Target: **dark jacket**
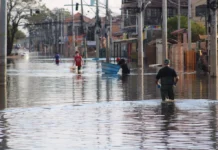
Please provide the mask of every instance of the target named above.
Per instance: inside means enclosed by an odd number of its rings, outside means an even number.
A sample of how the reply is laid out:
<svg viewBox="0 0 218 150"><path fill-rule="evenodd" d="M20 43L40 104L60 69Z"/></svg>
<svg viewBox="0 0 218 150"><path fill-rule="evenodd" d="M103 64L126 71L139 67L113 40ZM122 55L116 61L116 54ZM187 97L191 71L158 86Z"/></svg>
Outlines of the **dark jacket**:
<svg viewBox="0 0 218 150"><path fill-rule="evenodd" d="M130 70L127 65L126 63L121 65L122 70L122 74L130 74Z"/></svg>
<svg viewBox="0 0 218 150"><path fill-rule="evenodd" d="M158 80L160 79L161 81L161 85L173 85L174 83L174 78L178 76L177 75L174 69L171 68L167 66L166 66L162 68L161 68L158 73L156 77L157 81Z"/></svg>
<svg viewBox="0 0 218 150"><path fill-rule="evenodd" d="M118 61L118 66L119 64L122 69L122 74L130 74L130 69L129 69L127 64L126 63L125 59L120 59L119 63Z"/></svg>

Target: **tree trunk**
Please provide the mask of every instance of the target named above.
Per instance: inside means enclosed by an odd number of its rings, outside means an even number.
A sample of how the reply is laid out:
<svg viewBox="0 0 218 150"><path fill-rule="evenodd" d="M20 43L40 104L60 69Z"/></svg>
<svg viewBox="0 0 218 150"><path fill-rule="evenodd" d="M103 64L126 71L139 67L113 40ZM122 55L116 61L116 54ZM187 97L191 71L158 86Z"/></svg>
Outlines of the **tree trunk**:
<svg viewBox="0 0 218 150"><path fill-rule="evenodd" d="M13 49L13 39L9 36L8 35L7 42L7 55L10 55Z"/></svg>
<svg viewBox="0 0 218 150"><path fill-rule="evenodd" d="M7 55L10 55L12 53L14 41L15 35L18 30L17 31L18 25L15 25L11 28L13 29L8 28L8 32L6 33L8 33L7 42Z"/></svg>

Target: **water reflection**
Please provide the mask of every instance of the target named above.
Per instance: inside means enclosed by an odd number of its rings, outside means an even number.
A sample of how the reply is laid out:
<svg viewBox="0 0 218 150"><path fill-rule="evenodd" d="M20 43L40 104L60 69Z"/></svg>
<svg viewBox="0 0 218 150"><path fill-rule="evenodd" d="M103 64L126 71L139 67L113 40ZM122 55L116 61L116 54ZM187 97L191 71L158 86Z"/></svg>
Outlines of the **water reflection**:
<svg viewBox="0 0 218 150"><path fill-rule="evenodd" d="M63 63L58 66L54 64L52 59L36 56L32 56L31 59L27 60L15 61L15 65L8 65L8 107L26 107L55 104L64 103L89 103L107 101L133 100L146 99L160 99L160 92L155 83L155 72L148 72L143 75L142 70L134 71L128 76L116 75L112 76L102 74L101 69L100 62L89 60L85 63L82 74L77 74L69 69L72 64L72 59L63 59ZM195 74L189 74L179 73L180 79L177 85L175 94L177 99L182 99L186 98L195 99L208 99L208 79L206 76L200 77Z"/></svg>
<svg viewBox="0 0 218 150"><path fill-rule="evenodd" d="M216 149L217 123L217 118L218 102L205 100L203 99L217 99L217 80L211 79L204 76L199 76L193 73L188 74L180 73L180 80L176 88L176 102L171 104L162 104L159 90L155 84L155 79L156 71L152 70L146 70L144 74L142 70L132 71L130 75L126 76L118 75L106 75L101 72L101 67L100 62L87 60L81 74L77 74L68 70L72 63L72 59L66 59L57 67L51 58L36 56L31 56L29 60L23 60L17 61L13 64L8 66L8 108L4 110L0 111L0 145L0 149L12 149L21 150L25 147L27 149L72 149L76 150L83 149L93 150L98 149L128 150L149 149Z"/></svg>
<svg viewBox="0 0 218 150"><path fill-rule="evenodd" d="M208 99L214 100L218 100L218 78L215 78L209 77L209 85L208 83L209 94Z"/></svg>
<svg viewBox="0 0 218 150"><path fill-rule="evenodd" d="M0 110L7 108L7 85L5 84L0 84Z"/></svg>
<svg viewBox="0 0 218 150"><path fill-rule="evenodd" d="M137 95L138 95L137 99L139 100L143 100L144 98L144 68L140 68L138 69L137 82Z"/></svg>
<svg viewBox="0 0 218 150"><path fill-rule="evenodd" d="M0 109L3 109L7 107L7 82L6 78L7 80L6 65L6 60L2 58L1 57L0 55Z"/></svg>

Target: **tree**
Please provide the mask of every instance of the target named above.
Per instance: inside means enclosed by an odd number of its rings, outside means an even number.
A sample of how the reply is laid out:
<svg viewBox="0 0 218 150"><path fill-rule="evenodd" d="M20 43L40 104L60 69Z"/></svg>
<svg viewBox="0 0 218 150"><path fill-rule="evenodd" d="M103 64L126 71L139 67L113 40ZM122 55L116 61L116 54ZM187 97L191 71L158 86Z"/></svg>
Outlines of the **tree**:
<svg viewBox="0 0 218 150"><path fill-rule="evenodd" d="M192 42L195 42L199 40L199 34L203 35L204 33L205 35L205 26L202 25L193 21L191 23L192 29L191 27L192 33ZM178 24L178 20L177 15L176 17L172 17L168 19L168 37L170 38L175 38L173 39L177 38L170 33L178 29L177 22ZM181 28L185 28L188 29L188 18L184 16L181 16Z"/></svg>
<svg viewBox="0 0 218 150"><path fill-rule="evenodd" d="M64 9L59 9L57 8L51 11L44 5L42 6L41 7L41 13L36 15L32 15L32 16L28 18L28 22L29 22L26 27L29 29L31 40L30 39L31 43L30 42L31 47L35 47L35 48L39 47L39 44L50 46L54 44L54 41L58 42L57 41L59 36L60 30L59 25L61 24L60 20L57 20L59 15L59 19L60 17L60 12L62 13ZM70 16L70 12L68 11L64 11L64 17L67 18ZM38 45L33 45L33 43L37 44Z"/></svg>
<svg viewBox="0 0 218 150"><path fill-rule="evenodd" d="M25 33L20 30L18 30L15 35L15 41L17 41L17 40L26 38L26 37Z"/></svg>
<svg viewBox="0 0 218 150"><path fill-rule="evenodd" d="M30 10L34 10L36 8L40 6L40 4L41 0L8 0L7 5L7 55L10 55L13 48L13 44L15 39L15 36L18 31L18 26L22 24L23 22L21 21L25 21L30 14Z"/></svg>

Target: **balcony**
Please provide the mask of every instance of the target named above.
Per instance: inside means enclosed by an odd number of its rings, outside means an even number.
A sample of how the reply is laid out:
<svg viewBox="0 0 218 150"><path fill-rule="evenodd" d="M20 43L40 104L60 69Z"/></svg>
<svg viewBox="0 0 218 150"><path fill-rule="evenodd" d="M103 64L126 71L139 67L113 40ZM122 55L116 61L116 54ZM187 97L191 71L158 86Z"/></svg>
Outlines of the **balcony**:
<svg viewBox="0 0 218 150"><path fill-rule="evenodd" d="M127 3L137 2L135 1L137 0L123 0L122 3L122 4Z"/></svg>
<svg viewBox="0 0 218 150"><path fill-rule="evenodd" d="M136 0L125 0L127 1L123 1L121 8L124 9L131 9L136 8L138 4Z"/></svg>

